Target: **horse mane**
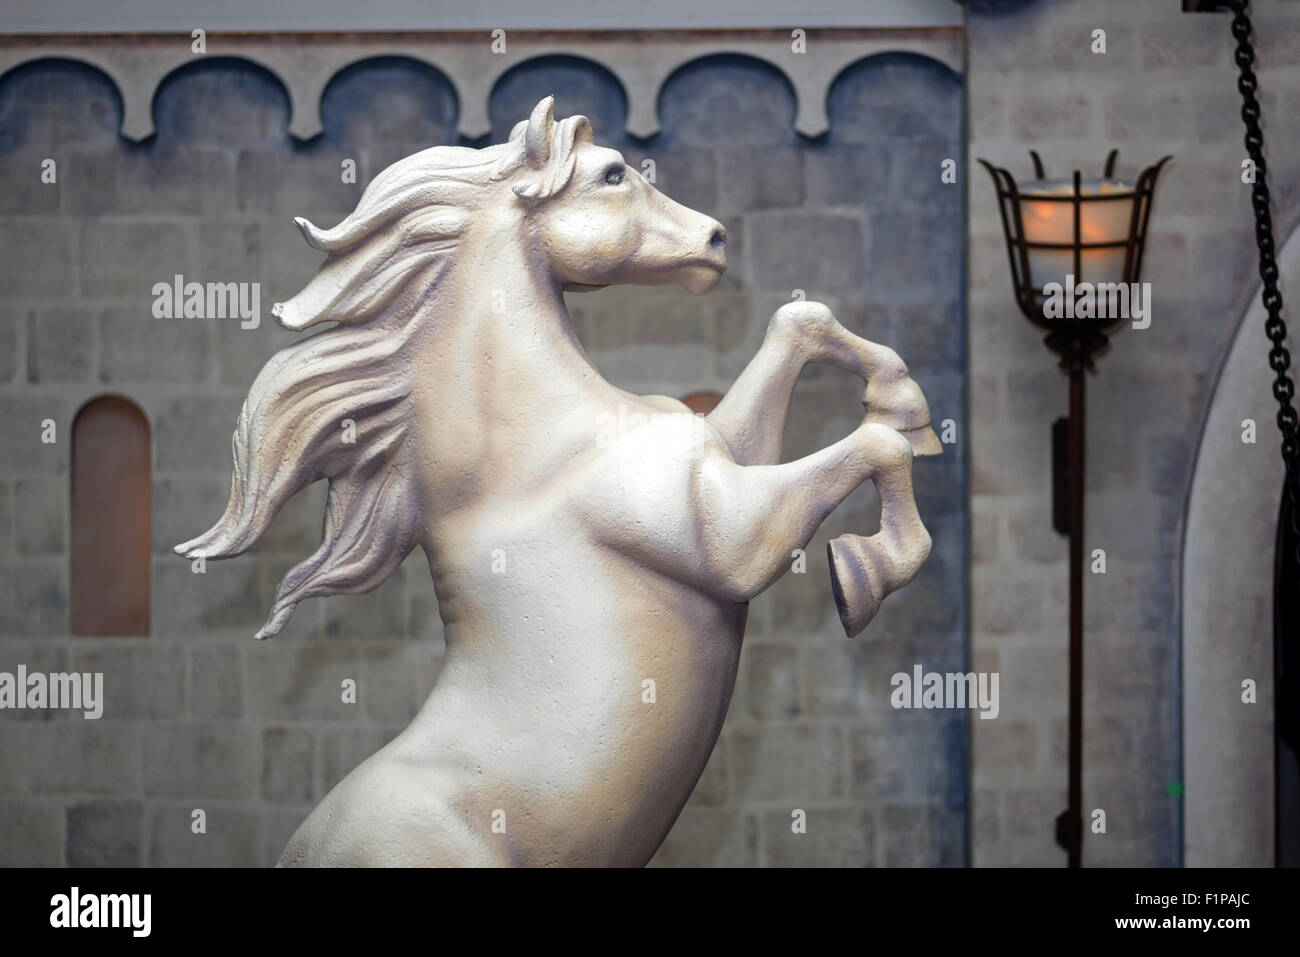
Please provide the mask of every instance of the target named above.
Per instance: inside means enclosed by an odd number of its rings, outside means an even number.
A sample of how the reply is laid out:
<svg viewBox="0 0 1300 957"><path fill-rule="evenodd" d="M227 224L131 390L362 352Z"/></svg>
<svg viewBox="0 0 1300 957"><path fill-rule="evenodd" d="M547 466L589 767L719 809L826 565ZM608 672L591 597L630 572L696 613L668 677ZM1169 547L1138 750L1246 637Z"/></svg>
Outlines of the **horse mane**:
<svg viewBox="0 0 1300 957"><path fill-rule="evenodd" d="M285 327L296 331L330 320L338 324L274 354L249 389L232 438L233 472L225 513L209 531L174 548L190 560L235 557L254 545L290 497L323 477L329 484L322 542L316 551L285 574L258 638L272 637L284 627L297 605L306 598L370 591L385 581L419 543L421 509L413 474L412 438L414 357L421 331L440 318L428 308L488 185L511 177L518 201L533 203L553 197L571 180L576 143L591 139L590 125L582 115L555 122L550 96L512 130L508 143L481 149L439 146L405 157L378 174L367 187L353 212L332 229L320 229L301 217L293 220L309 244L329 254L317 273L295 297L273 306L272 315Z"/></svg>

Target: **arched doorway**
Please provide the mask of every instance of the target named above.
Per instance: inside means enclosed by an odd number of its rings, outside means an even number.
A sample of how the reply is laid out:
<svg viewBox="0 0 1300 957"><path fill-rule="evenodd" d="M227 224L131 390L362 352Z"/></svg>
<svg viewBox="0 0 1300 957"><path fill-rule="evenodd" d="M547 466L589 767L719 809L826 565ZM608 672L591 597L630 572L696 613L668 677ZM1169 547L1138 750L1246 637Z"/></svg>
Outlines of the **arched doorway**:
<svg viewBox="0 0 1300 957"><path fill-rule="evenodd" d="M150 431L147 419L138 405L121 396L103 396L90 401L77 413L72 426L70 591L72 635L145 636L150 632Z"/></svg>

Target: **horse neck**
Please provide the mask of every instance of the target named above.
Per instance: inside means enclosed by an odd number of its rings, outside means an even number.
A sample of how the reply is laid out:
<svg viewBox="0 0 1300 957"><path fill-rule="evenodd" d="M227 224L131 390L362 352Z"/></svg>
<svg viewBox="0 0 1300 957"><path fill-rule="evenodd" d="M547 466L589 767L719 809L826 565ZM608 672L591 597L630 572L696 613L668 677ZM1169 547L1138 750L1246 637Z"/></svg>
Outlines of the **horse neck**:
<svg viewBox="0 0 1300 957"><path fill-rule="evenodd" d="M433 306L441 317L429 326L436 331L424 348L423 370L454 386L457 394L440 396L453 407L468 405L465 411L475 413L480 424L493 410L510 409L512 418L529 405L549 407L589 398L611 388L592 365L572 328L560 285L540 264L530 261L517 237L502 243L499 236L463 243L441 286L446 291ZM495 416L488 420L501 427L502 423Z"/></svg>
<svg viewBox="0 0 1300 957"><path fill-rule="evenodd" d="M428 333L419 337L412 370L417 466L421 472L429 536L446 527L440 517L486 500L522 496L554 474L558 465L592 445L597 411L615 405L621 393L602 378L587 357L571 327L560 286L545 270L534 268L516 244L463 249L436 284L433 299L422 306L435 312L423 326Z"/></svg>

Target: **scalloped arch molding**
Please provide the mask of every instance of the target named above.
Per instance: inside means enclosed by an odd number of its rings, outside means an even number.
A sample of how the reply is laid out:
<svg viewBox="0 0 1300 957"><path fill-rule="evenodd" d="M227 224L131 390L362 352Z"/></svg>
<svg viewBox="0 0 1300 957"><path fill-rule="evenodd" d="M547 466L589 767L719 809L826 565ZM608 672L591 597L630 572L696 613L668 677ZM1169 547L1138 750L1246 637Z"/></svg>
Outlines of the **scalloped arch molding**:
<svg viewBox="0 0 1300 957"><path fill-rule="evenodd" d="M791 35L784 31L663 31L630 33L508 32L505 52L494 53L487 33L369 34L208 34L206 55L191 53L189 36L67 37L16 37L0 42L0 77L24 63L53 58L76 60L97 68L115 83L123 102L122 136L136 142L154 134L152 104L159 85L172 73L204 56L239 58L264 68L283 84L290 102L290 135L306 142L323 132L320 111L321 96L335 74L358 62L385 56L403 57L432 66L447 77L459 101L457 133L474 140L491 131L487 105L495 85L510 69L543 56L562 55L588 60L609 71L620 82L627 99L626 133L645 139L659 132L658 103L661 87L672 75L691 62L721 53L749 56L779 69L796 94L795 130L812 138L830 129L825 102L835 79L855 62L884 53L907 52L935 60L957 75L963 73L964 39L961 29L938 28L919 30L808 30L805 52L793 53Z"/></svg>

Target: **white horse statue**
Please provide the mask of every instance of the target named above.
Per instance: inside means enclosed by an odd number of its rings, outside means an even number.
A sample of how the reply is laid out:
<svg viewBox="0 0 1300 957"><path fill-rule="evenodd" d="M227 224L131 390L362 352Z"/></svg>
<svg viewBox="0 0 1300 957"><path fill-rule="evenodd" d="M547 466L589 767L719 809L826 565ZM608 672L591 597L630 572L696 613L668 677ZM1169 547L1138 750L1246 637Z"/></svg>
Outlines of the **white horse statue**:
<svg viewBox="0 0 1300 957"><path fill-rule="evenodd" d="M595 145L585 116L555 122L549 96L499 146L429 148L389 166L369 184L353 213L331 230L295 220L308 243L329 255L314 279L272 312L287 329L338 323L272 356L250 389L233 436L233 482L225 513L210 531L175 548L190 559L235 557L253 545L291 495L323 477L330 483L322 544L284 577L259 639L277 634L303 599L377 588L417 546L426 554L445 626L446 656L433 690L410 726L335 786L292 837L280 865L643 865L659 847L700 777L720 731L736 678L748 603L784 573L832 509L865 480L874 481L883 506L880 533L842 536L828 544L833 596L849 637L865 628L886 595L913 579L931 548L911 492L912 456L940 452L925 400L895 352L850 334L821 303L792 302L774 313L757 356L709 416L697 416L672 397L630 395L601 378L571 330L563 293L617 284L677 284L699 295L713 288L726 267L722 225L663 196L613 150ZM806 362L828 362L868 381L866 420L843 440L795 462L779 464L782 433L794 382Z"/></svg>

